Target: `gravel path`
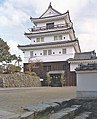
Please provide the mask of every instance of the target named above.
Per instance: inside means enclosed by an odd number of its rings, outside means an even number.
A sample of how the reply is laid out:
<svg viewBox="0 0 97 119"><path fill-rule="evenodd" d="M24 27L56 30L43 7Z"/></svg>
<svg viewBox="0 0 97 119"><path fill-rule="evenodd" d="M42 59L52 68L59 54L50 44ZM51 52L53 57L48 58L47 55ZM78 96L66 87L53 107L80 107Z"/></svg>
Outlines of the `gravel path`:
<svg viewBox="0 0 97 119"><path fill-rule="evenodd" d="M22 107L28 105L36 103L43 102L47 101L51 99L62 98L66 99L75 98L76 96L76 87L29 87L31 88L27 87L29 88L0 88L0 109L2 110L9 111L21 114L22 113L23 113Z"/></svg>

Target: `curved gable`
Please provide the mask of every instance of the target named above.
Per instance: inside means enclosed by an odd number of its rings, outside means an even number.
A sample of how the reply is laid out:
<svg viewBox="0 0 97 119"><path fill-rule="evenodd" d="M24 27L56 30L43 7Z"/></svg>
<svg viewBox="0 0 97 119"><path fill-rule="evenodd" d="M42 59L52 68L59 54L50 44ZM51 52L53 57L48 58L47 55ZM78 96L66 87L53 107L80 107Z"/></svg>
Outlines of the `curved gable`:
<svg viewBox="0 0 97 119"><path fill-rule="evenodd" d="M51 2L48 8L40 17L41 18L53 16L60 15L62 13L60 13L56 10L53 8L52 9Z"/></svg>

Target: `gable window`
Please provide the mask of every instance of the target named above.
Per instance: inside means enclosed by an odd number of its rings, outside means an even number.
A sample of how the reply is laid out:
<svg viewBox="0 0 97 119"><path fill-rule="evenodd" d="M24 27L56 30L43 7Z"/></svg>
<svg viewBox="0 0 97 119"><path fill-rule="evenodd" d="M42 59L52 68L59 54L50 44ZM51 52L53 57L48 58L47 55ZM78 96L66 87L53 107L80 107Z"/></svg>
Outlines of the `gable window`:
<svg viewBox="0 0 97 119"><path fill-rule="evenodd" d="M43 50L43 55L47 55L47 50Z"/></svg>
<svg viewBox="0 0 97 119"><path fill-rule="evenodd" d="M66 48L65 48L63 49L62 50L62 54L66 54Z"/></svg>
<svg viewBox="0 0 97 119"><path fill-rule="evenodd" d="M49 29L54 28L54 22L52 23L48 23L46 24L46 28Z"/></svg>
<svg viewBox="0 0 97 119"><path fill-rule="evenodd" d="M33 51L30 51L30 58L34 57L33 56Z"/></svg>

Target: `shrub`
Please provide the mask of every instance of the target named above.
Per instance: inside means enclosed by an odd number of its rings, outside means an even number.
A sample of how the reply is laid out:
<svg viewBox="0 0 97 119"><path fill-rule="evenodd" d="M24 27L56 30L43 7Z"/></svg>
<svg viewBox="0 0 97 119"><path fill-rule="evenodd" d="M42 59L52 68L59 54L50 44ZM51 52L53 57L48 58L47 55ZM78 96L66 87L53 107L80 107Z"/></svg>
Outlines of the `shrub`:
<svg viewBox="0 0 97 119"><path fill-rule="evenodd" d="M9 64L8 68L7 68L9 73L20 72L21 71L21 67L20 66L10 65Z"/></svg>
<svg viewBox="0 0 97 119"><path fill-rule="evenodd" d="M25 73L30 75L32 76L36 76L38 75L34 72L26 71Z"/></svg>

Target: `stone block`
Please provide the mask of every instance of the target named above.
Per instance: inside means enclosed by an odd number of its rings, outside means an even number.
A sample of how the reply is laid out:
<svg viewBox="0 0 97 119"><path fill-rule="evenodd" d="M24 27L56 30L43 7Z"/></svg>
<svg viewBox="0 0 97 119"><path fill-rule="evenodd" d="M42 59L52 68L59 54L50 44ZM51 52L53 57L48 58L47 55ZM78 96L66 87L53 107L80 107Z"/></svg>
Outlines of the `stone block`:
<svg viewBox="0 0 97 119"><path fill-rule="evenodd" d="M75 117L74 119L86 119L90 117L91 113L92 112L84 112L80 114L80 115Z"/></svg>
<svg viewBox="0 0 97 119"><path fill-rule="evenodd" d="M0 119L20 119L20 115L18 114L13 113L11 112L0 110Z"/></svg>
<svg viewBox="0 0 97 119"><path fill-rule="evenodd" d="M22 114L21 115L21 119L33 119L34 117L34 112L26 112Z"/></svg>
<svg viewBox="0 0 97 119"><path fill-rule="evenodd" d="M76 112L80 107L80 105L72 105L74 106L63 109L58 112L54 113L50 116L50 119L70 119L74 118L75 114L76 116Z"/></svg>
<svg viewBox="0 0 97 119"><path fill-rule="evenodd" d="M42 103L38 103L40 104L31 105L23 107L24 110L28 111L41 112L45 110L51 106L48 104Z"/></svg>

